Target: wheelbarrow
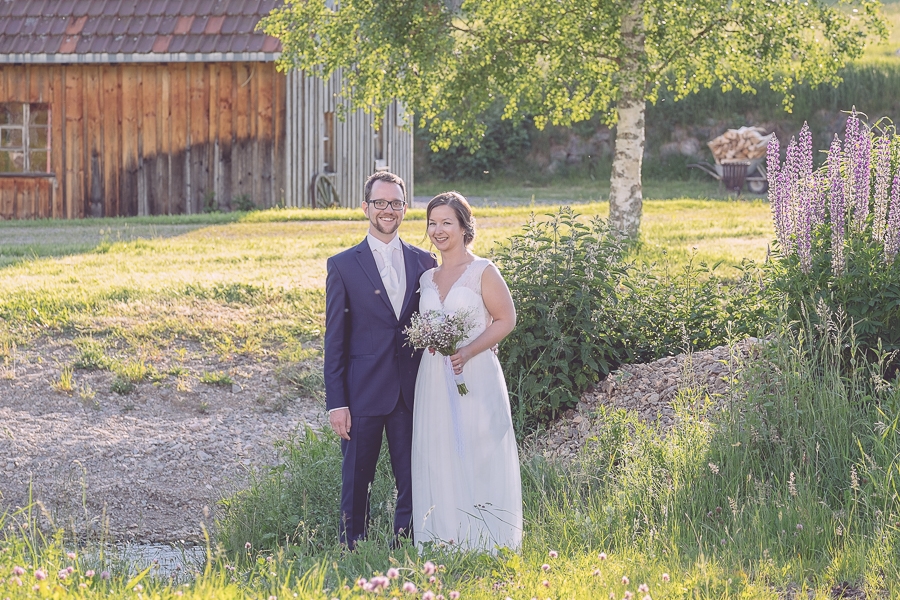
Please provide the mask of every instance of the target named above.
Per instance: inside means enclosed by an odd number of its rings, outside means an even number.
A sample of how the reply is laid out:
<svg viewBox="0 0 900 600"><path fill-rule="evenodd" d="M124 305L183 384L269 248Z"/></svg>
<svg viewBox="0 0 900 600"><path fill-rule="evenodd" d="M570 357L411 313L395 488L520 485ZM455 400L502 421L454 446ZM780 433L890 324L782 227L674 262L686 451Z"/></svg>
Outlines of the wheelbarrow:
<svg viewBox="0 0 900 600"><path fill-rule="evenodd" d="M764 158L746 160L727 160L722 163L711 164L707 162L697 163L686 165L690 168L696 168L710 175L722 183L727 190L740 193L745 182L749 191L756 194L765 194L769 188L766 174L763 164Z"/></svg>

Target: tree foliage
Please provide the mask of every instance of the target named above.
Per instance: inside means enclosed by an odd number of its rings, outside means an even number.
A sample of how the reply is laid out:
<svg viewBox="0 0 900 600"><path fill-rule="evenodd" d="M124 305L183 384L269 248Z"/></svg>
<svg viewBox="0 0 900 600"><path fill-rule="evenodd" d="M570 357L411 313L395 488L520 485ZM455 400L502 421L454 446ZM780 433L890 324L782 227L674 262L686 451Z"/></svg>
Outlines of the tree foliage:
<svg viewBox="0 0 900 600"><path fill-rule="evenodd" d="M435 135L439 148L460 140L476 146L485 129L480 117L498 97L505 100L505 117L534 116L537 127L550 122L564 126L604 113L608 122L615 122L615 104L623 84L634 82L650 102L666 77L679 98L713 84L754 92L754 82L770 81L774 89L785 92L785 105L790 107L790 88L797 80L812 83L834 82L838 69L859 55L869 34L884 35L884 26L874 0L832 2L768 0L700 1L648 0L641 3L645 41L638 72L624 72L619 68L627 51L620 34L622 20L631 6L627 2L538 0L466 0L459 8L434 0L343 0L335 11L323 0L289 0L261 23L265 31L283 41L282 68L299 68L326 78L343 66L351 106L378 111L396 97L408 105Z"/></svg>
<svg viewBox="0 0 900 600"><path fill-rule="evenodd" d="M869 35L885 35L877 0L841 0L837 3L812 0L632 0L625 2L598 0L396 0L290 0L261 23L265 31L283 41L282 68L299 68L326 78L342 67L348 108L379 112L394 98L403 101L433 135L435 148L446 148L454 142L476 147L486 130L482 115L498 100L504 104L504 118L532 117L537 128L549 123L566 126L601 114L608 124L617 122L617 107L637 106L639 113L621 126L619 135L643 141L643 101L653 101L664 80L676 93L676 99L713 84L753 92L755 82L769 81L772 89L783 93L786 108L791 104L790 88L799 80L815 84L837 81L837 70L860 54ZM626 159L640 163L640 154L629 148ZM637 207L640 211L640 175L637 169ZM624 173L614 165L613 182ZM617 138L617 155L623 151Z"/></svg>

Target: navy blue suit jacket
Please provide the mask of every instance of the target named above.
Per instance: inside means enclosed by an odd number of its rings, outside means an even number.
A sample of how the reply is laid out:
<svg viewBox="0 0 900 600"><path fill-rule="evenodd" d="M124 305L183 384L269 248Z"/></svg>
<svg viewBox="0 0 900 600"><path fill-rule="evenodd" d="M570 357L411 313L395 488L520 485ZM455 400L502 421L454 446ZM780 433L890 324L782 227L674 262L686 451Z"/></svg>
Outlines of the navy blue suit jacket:
<svg viewBox="0 0 900 600"><path fill-rule="evenodd" d="M395 315L368 243L365 239L361 243L328 259L326 286L326 318L324 370L327 410L343 407L349 407L351 416L381 416L389 414L394 408L401 394L407 406L412 410L415 385L421 352L411 348L402 332L419 306L419 278L425 270L438 266L435 257L430 253L401 241L406 271L406 293L399 319Z"/></svg>

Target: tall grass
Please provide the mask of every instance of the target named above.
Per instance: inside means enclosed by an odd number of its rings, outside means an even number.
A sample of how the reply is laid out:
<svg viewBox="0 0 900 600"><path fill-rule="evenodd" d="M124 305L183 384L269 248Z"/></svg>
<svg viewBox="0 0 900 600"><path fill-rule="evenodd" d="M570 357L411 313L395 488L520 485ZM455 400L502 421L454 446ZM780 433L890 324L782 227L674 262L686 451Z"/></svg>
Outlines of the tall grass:
<svg viewBox="0 0 900 600"><path fill-rule="evenodd" d="M66 558L61 538L40 539L33 529L4 518L0 558L0 596L18 598L30 595L32 584L44 592L83 597L126 593L141 584L148 594L169 599L179 590L187 596L246 597L369 597L354 581L398 567L402 581L413 580L420 589L460 590L465 598L606 597L611 592L619 598L646 582L653 598L774 598L809 591L810 597L825 598L836 588L846 594L893 597L900 593L898 469L900 462L900 385L886 381L877 364L842 371L841 350L854 345L835 325L826 345L814 347L799 337L774 337L756 347L755 356L746 364L730 361L728 375L734 382L732 393L713 411L699 386L682 389L675 426L663 436L626 411L600 411L592 418L593 434L579 456L571 462L554 462L526 449L522 465L526 531L522 555L502 553L495 557L442 552L432 547L420 555L411 546L390 549L391 480L385 468L379 474L374 492L375 518L371 539L353 553L343 553L335 542L340 457L338 441L332 435L306 436L283 445L284 466L260 473L253 488L226 502L226 519L220 524L223 552L212 546L209 566L185 589L160 579L138 579L126 569L114 570L109 581L98 578L101 565ZM421 571L424 560L445 565L432 585ZM16 565L25 569L22 588L11 576ZM33 575L38 568L56 579L38 582ZM70 565L75 572L60 582L57 573Z"/></svg>
<svg viewBox="0 0 900 600"><path fill-rule="evenodd" d="M835 321L826 344L813 347L808 340L786 333L757 345L749 362L729 361L728 377L735 383L728 397L714 405L700 387L685 387L679 394L676 424L664 436L626 411L599 410L592 418L593 434L579 456L571 462L555 462L525 450L522 467L526 530L522 557L503 554L495 558L449 554L427 549L419 559L408 549L390 551L389 503L383 486L373 491L377 507L375 534L360 553L343 556L333 543L310 543L308 522L272 542L292 552L300 564L335 563L333 586L399 562L431 559L449 565L444 579L463 590L466 597L485 598L497 593L526 598L541 592L580 598L624 592L620 577L629 576L632 591L642 580L653 583L653 598L770 597L808 590L812 597L829 597L833 588L872 596L900 594L900 501L896 488L900 465L900 383L887 381L878 364L843 370L840 351L855 346ZM326 436L287 445L286 466L259 480L256 488L288 491L281 499L298 514L321 512L319 523L334 531L340 459L336 441ZM234 522L246 523L273 509L252 492L229 503L230 516L222 525L227 540ZM660 585L664 571L678 584Z"/></svg>

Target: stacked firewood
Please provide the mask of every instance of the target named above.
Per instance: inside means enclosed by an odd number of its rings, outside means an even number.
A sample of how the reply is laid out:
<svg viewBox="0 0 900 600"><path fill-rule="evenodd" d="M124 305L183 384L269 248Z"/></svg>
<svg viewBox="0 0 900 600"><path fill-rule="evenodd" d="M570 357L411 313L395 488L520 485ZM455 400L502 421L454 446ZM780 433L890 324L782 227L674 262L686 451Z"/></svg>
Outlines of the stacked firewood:
<svg viewBox="0 0 900 600"><path fill-rule="evenodd" d="M731 161L742 160L753 160L766 156L767 146L775 133L765 135L765 130L759 127L744 127L738 129L731 129L708 143L716 162L720 164Z"/></svg>

